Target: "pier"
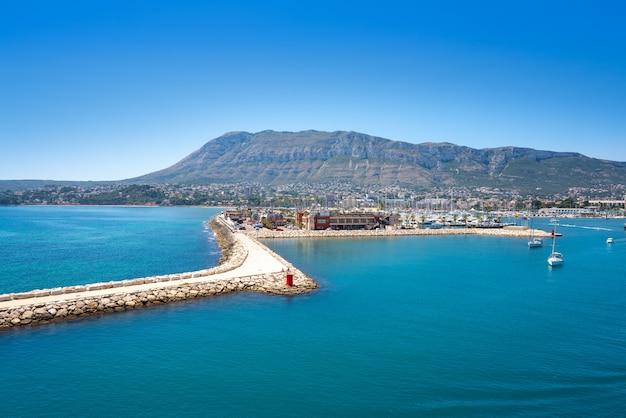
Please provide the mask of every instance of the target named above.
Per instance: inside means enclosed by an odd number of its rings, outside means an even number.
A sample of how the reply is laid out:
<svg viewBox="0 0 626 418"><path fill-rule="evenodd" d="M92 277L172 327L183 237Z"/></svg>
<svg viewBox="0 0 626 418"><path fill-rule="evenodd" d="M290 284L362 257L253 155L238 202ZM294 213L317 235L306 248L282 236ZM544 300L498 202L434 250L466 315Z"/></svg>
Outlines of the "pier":
<svg viewBox="0 0 626 418"><path fill-rule="evenodd" d="M315 282L288 262L252 237L234 232L227 221L217 216L209 222L216 236L222 255L219 264L215 267L201 271L91 284L0 295L0 329L34 325L147 307L179 301L219 295L237 291L251 291L279 295L293 295L311 292L319 286ZM291 286L286 285L287 272L289 272Z"/></svg>
<svg viewBox="0 0 626 418"><path fill-rule="evenodd" d="M98 283L0 295L0 330L21 326L28 326L147 307L179 301L219 295L237 291L251 291L279 295L295 295L311 292L320 286L280 256L258 241L258 239L289 238L328 238L375 237L425 235L474 235L528 237L531 230L524 227L442 229L396 229L333 231L335 230L313 231L295 230L273 231L266 229L245 232L236 230L231 222L219 215L209 222L219 244L222 256L218 265L212 268L193 272ZM534 230L535 237L550 236L549 232Z"/></svg>
<svg viewBox="0 0 626 418"><path fill-rule="evenodd" d="M338 238L361 237L416 236L459 235L500 236L524 238L528 238L532 232L528 227L520 226L506 226L501 228L452 228L430 229L426 228L422 229L402 229L392 228L369 230L296 230L285 229L281 231L265 229L261 229L258 231L250 231L244 232L249 235L258 239L303 238ZM533 232L535 237L550 237L551 233L541 230L534 229Z"/></svg>

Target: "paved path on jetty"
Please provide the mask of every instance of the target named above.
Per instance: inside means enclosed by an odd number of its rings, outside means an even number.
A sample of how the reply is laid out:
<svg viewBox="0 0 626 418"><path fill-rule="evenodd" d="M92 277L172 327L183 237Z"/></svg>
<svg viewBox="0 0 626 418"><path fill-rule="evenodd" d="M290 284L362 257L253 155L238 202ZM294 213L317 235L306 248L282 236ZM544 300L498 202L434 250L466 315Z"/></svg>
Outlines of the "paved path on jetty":
<svg viewBox="0 0 626 418"><path fill-rule="evenodd" d="M508 228L496 230L471 231L465 230L434 230L424 231L412 230L356 231L262 231L252 233L236 232L233 223L219 216L209 222L214 231L222 252L222 258L217 266L200 271L149 277L129 280L95 283L91 284L0 295L0 329L41 324L112 312L117 312L202 297L206 297L238 291L253 291L269 294L292 295L307 293L319 287L313 280L257 240L261 238L275 238L334 237L419 235L462 234L498 235L522 237L530 232L521 228ZM292 286L286 286L286 270L292 274Z"/></svg>
<svg viewBox="0 0 626 418"><path fill-rule="evenodd" d="M244 234L237 233L232 234L247 251L247 256L240 266L228 271L207 275L192 274L196 276L160 282L131 285L95 290L90 290L68 293L63 293L55 295L38 296L0 301L0 309L11 309L30 305L47 304L62 301L103 297L119 294L140 292L158 289L174 288L186 284L223 281L235 278L279 273L293 267L272 253L266 248Z"/></svg>
<svg viewBox="0 0 626 418"><path fill-rule="evenodd" d="M151 290L176 288L186 284L193 284L226 281L237 278L277 274L291 269L294 274L300 276L299 272L287 261L254 239L283 238L371 237L382 236L471 234L527 237L529 232L527 228L516 228L490 229L454 229L432 230L401 230L393 229L370 231L270 231L265 229L257 232L227 232L244 248L240 250L245 258L240 265L230 270L219 272L203 271L170 275L167 280L150 280L146 279L144 283L138 284L142 279L113 282L115 287L106 283L88 284L71 291L66 291L70 288L37 290L29 292L0 295L0 311L32 305L50 304L55 302L105 297L113 295L151 291ZM549 236L548 232L535 230L535 236ZM295 292L284 290L280 284L277 293L289 294ZM220 219L223 224L233 231L232 225L227 221ZM97 289L87 289L90 287L100 287Z"/></svg>

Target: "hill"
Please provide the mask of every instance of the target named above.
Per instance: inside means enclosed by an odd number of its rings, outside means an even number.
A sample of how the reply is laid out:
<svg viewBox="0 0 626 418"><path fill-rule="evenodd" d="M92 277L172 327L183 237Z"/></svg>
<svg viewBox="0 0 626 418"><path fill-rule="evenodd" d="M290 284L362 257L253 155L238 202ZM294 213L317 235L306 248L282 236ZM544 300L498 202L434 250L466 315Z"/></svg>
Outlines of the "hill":
<svg viewBox="0 0 626 418"><path fill-rule="evenodd" d="M495 187L525 191L541 189L544 193L566 192L569 187L602 188L608 185L626 183L626 163L595 159L573 152L556 152L514 147L475 149L448 143L430 143L412 144L349 131L323 132L310 130L299 132L285 132L265 131L257 133L232 132L209 141L202 147L171 167L126 181L138 183L163 183L186 184L253 182L273 184L302 182L325 183L336 181L347 181L360 184L400 185L418 189L429 189L435 187Z"/></svg>

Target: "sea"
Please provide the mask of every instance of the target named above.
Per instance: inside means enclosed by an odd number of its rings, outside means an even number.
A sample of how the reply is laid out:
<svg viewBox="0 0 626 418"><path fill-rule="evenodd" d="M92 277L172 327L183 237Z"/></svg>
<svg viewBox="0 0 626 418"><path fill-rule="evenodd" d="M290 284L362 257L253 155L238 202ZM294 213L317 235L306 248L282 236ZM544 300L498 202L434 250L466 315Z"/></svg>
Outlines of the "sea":
<svg viewBox="0 0 626 418"><path fill-rule="evenodd" d="M565 256L564 266L549 267L550 239L541 248L529 249L526 238L486 236L419 236L333 239L276 239L263 242L321 284L320 289L307 295L289 296L239 293L29 328L0 331L0 417L132 416L167 417L233 417L594 416L623 416L626 405L626 234L623 219L560 219L555 246ZM189 271L210 267L219 261L219 248L205 222L220 210L206 208L88 207L0 207L0 293ZM533 219L533 227L549 231L555 227L546 219Z"/></svg>

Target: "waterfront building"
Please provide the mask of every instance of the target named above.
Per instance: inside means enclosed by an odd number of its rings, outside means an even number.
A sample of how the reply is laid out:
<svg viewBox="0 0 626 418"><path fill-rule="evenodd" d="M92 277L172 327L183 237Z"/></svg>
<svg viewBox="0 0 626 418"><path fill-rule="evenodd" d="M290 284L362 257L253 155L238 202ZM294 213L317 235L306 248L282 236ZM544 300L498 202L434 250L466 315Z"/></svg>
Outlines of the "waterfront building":
<svg viewBox="0 0 626 418"><path fill-rule="evenodd" d="M310 212L306 211L297 213L297 223L302 229L309 230L323 230L327 229L340 230L370 230L378 228L383 228L387 226L393 226L397 224L399 220L399 216L395 215L382 215L371 213L333 213L326 211L316 211Z"/></svg>
<svg viewBox="0 0 626 418"><path fill-rule="evenodd" d="M590 217L595 216L593 211L588 208L567 208L554 207L550 208L543 208L539 210L539 216L556 217Z"/></svg>

